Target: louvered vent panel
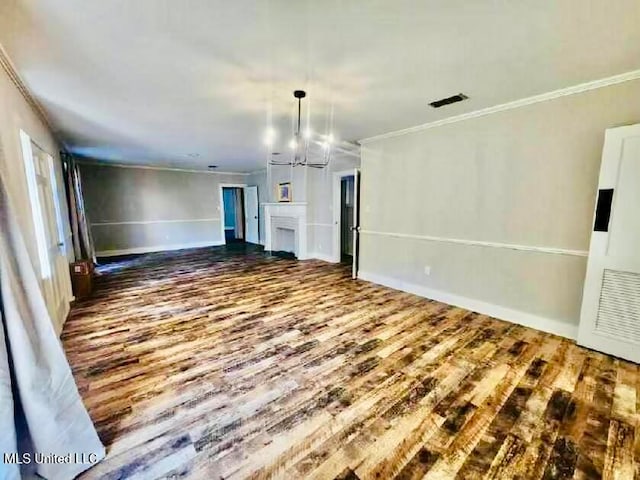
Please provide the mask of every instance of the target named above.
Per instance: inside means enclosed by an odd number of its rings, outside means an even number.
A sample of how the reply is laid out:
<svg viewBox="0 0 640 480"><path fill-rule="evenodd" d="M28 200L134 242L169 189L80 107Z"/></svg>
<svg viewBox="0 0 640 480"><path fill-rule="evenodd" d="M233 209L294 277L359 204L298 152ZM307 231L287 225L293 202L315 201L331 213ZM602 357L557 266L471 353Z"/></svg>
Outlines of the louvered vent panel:
<svg viewBox="0 0 640 480"><path fill-rule="evenodd" d="M596 331L623 341L630 341L640 344L640 274L605 269L604 273L596 324Z"/></svg>

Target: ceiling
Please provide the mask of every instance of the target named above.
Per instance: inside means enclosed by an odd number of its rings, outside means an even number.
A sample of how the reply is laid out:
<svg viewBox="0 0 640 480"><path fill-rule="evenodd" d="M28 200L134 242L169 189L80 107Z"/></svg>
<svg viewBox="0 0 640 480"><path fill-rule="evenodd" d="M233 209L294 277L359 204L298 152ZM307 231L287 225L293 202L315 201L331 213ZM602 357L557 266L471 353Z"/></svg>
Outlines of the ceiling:
<svg viewBox="0 0 640 480"><path fill-rule="evenodd" d="M268 121L272 121L283 144L290 138L294 89L307 89L313 130L322 133L332 130L339 139L352 141L640 68L640 0L386 0L259 1L165 0L1 0L0 5L0 39L29 89L44 107L61 139L76 153L107 161L194 168L215 164L225 171L252 171L264 166L266 150L262 140ZM461 92L471 97L468 101L435 110L426 103Z"/></svg>

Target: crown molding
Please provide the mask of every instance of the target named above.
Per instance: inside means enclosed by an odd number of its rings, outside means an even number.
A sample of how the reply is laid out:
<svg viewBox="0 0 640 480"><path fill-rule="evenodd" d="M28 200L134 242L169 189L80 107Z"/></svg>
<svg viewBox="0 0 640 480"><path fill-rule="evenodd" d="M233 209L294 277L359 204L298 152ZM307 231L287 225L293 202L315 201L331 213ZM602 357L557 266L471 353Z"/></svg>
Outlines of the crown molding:
<svg viewBox="0 0 640 480"><path fill-rule="evenodd" d="M640 79L640 69L617 75L564 88L545 93L466 113L423 124L370 137L361 140L359 144L364 145L376 141L401 136L471 119L518 108L562 97L597 89L630 81Z"/></svg>
<svg viewBox="0 0 640 480"><path fill-rule="evenodd" d="M152 170L173 171L190 173L224 175L236 175L245 176L250 175L250 173L242 172L215 171L209 170L186 169L174 167L169 167L150 165L127 164L107 162L108 161L99 161L76 158L76 162L81 165L105 167L139 169Z"/></svg>
<svg viewBox="0 0 640 480"><path fill-rule="evenodd" d="M2 44L0 44L0 64L12 82L35 113L56 139L63 145L65 145L57 135L56 135L51 123L45 111L41 105L31 94L18 73L16 68Z"/></svg>

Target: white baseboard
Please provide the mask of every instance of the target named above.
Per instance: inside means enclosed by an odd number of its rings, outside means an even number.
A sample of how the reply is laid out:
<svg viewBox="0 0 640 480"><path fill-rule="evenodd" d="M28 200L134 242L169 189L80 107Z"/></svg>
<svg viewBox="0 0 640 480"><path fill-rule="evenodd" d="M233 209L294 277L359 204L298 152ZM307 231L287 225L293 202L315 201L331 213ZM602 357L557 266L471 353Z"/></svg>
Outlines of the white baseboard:
<svg viewBox="0 0 640 480"><path fill-rule="evenodd" d="M312 259L316 259L324 261L331 263L338 263L340 262L336 262L334 258L330 255L325 253L312 252L307 256Z"/></svg>
<svg viewBox="0 0 640 480"><path fill-rule="evenodd" d="M357 278L399 290L466 309L506 321L560 336L573 340L577 338L578 326L573 324L535 315L506 307L449 293L408 282L370 272L360 271Z"/></svg>
<svg viewBox="0 0 640 480"><path fill-rule="evenodd" d="M199 242L180 244L176 244L162 245L139 247L127 249L99 251L95 253L97 257L108 257L125 255L169 251L194 248L198 248L224 245L225 243L221 241L211 241L207 242Z"/></svg>

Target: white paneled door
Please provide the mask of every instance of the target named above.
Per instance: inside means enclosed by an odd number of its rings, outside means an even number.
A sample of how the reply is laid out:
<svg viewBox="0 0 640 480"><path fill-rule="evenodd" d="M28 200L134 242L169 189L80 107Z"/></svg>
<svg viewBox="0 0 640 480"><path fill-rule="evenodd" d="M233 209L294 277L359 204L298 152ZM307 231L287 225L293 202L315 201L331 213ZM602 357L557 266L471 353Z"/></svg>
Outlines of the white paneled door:
<svg viewBox="0 0 640 480"><path fill-rule="evenodd" d="M591 348L636 362L640 362L640 125L608 129L605 137L598 191L583 298L578 338L578 343Z"/></svg>
<svg viewBox="0 0 640 480"><path fill-rule="evenodd" d="M65 254L62 212L59 201L60 195L52 156L45 152L32 142L25 133L21 131L26 173L31 202L33 221L38 253L39 280L47 307L54 323L55 330L60 332L69 310L70 291L69 268Z"/></svg>
<svg viewBox="0 0 640 480"><path fill-rule="evenodd" d="M257 244L259 243L259 224L258 201L258 197L257 186L244 187L245 217L245 241L250 243Z"/></svg>

